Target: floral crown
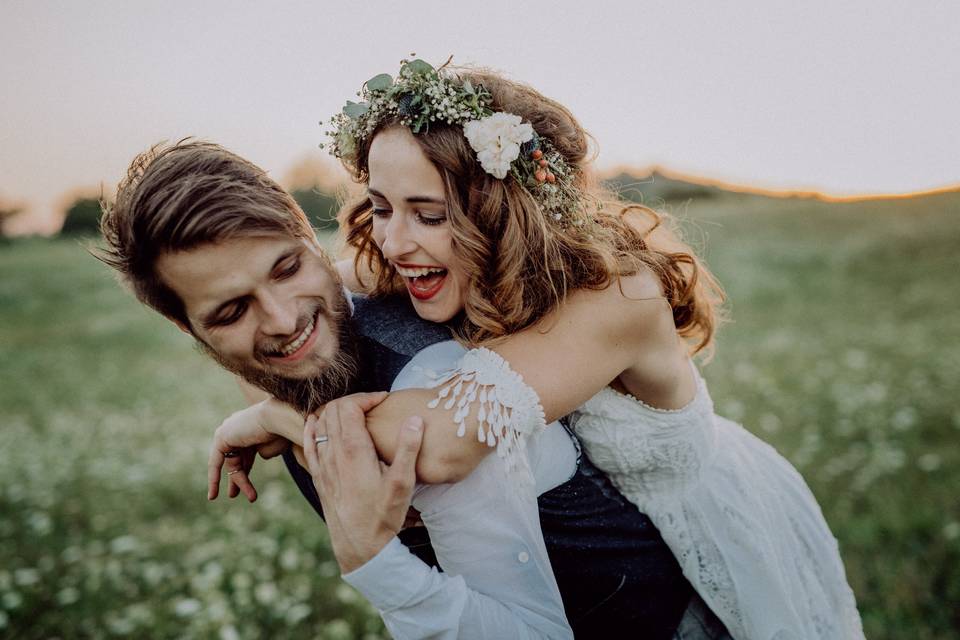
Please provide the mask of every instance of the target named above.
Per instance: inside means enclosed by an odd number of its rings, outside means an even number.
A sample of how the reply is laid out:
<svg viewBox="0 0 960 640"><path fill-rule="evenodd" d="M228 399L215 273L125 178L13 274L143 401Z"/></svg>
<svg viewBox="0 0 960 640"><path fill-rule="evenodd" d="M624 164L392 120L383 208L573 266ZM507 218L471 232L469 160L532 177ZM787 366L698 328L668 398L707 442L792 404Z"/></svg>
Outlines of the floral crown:
<svg viewBox="0 0 960 640"><path fill-rule="evenodd" d="M465 136L484 170L500 180L511 176L524 188L550 218L579 225L584 220L577 214L581 203L581 191L574 185L575 171L548 139L537 134L531 124L522 122L520 116L491 110L492 96L483 86L474 86L468 79L460 80L443 71L449 61L438 69L421 60L402 61L397 79L382 73L367 81L358 94L362 102L348 101L341 112L331 118L328 143L319 145L338 158L353 164L362 145L385 119L397 118L415 134L428 130L433 123L462 126Z"/></svg>

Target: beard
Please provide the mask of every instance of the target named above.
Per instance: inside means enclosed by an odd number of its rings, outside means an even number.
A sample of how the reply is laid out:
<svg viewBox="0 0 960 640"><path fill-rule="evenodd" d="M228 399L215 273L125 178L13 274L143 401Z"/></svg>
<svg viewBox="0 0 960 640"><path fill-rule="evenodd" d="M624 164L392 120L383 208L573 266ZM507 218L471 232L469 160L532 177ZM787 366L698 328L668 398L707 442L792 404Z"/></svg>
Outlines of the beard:
<svg viewBox="0 0 960 640"><path fill-rule="evenodd" d="M292 406L304 415L315 411L331 400L351 393L359 372L359 358L357 339L347 301L343 293L338 290L329 306L319 300L308 316L297 326L303 326L318 313L326 318L328 326L336 334L337 340L333 356L322 361L318 373L305 378L291 378L269 371L264 357L274 349L258 345L255 350L254 357L260 365L228 359L198 338L199 348L223 367L279 400Z"/></svg>

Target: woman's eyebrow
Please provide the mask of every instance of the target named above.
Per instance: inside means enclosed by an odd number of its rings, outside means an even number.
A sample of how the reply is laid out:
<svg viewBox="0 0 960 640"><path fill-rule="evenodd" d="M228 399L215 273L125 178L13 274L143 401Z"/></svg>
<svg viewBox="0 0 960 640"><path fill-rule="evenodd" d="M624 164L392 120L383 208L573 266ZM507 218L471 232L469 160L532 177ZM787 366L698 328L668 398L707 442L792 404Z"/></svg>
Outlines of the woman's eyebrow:
<svg viewBox="0 0 960 640"><path fill-rule="evenodd" d="M427 196L412 196L405 199L405 202L413 204L424 204L422 203L444 205L446 204L445 200ZM389 200L382 193L374 189L368 189L368 194L375 197L385 200Z"/></svg>

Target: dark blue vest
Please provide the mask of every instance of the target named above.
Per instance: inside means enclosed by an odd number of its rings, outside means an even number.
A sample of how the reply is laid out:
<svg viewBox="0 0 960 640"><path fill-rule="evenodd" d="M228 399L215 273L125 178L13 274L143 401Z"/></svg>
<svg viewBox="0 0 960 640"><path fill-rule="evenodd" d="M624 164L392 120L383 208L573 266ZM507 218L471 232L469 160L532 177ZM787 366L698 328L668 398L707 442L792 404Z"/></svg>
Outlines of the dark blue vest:
<svg viewBox="0 0 960 640"><path fill-rule="evenodd" d="M671 638L694 592L682 574L677 562L648 517L627 501L585 456L580 456L577 471L569 481L539 496L542 532L570 623L577 638L635 637L640 638ZM357 391L387 390L398 373L420 349L451 337L447 327L421 320L413 311L405 296L382 300L355 298L354 318L359 332L363 373ZM437 567L426 529L419 527L400 532L400 539L423 561ZM283 458L302 493L322 518L322 511L310 477L289 452Z"/></svg>

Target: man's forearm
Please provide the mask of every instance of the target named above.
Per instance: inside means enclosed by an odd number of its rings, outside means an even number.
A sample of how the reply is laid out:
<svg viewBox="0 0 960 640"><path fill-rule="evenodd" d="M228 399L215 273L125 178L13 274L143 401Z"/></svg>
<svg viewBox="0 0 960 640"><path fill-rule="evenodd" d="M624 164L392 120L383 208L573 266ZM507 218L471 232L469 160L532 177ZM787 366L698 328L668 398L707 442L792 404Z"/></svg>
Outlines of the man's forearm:
<svg viewBox="0 0 960 640"><path fill-rule="evenodd" d="M267 431L291 441L295 445L301 445L303 440L304 420L303 416L292 407L272 398L261 403L260 416L260 424Z"/></svg>

